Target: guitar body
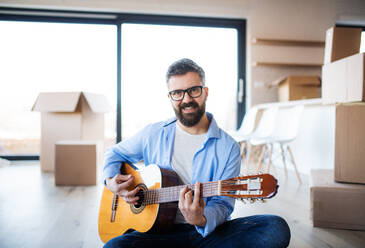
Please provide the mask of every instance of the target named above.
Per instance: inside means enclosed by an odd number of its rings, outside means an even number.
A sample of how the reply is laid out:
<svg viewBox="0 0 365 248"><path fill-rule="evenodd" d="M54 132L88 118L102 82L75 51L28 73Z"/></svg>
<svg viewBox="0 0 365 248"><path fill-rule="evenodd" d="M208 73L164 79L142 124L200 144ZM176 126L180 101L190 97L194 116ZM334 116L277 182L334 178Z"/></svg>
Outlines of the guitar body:
<svg viewBox="0 0 365 248"><path fill-rule="evenodd" d="M162 231L173 225L176 214L177 206L177 202L144 205L146 204L133 205L126 203L120 196L114 196L114 194L105 187L104 188L102 195L99 213L99 236L104 243L115 237L122 235L130 229L140 232L155 231ZM158 189L164 187L174 186L179 183L179 179L177 175L174 171L164 169L160 169L157 165L151 165L147 166L141 170L137 171L124 162L121 171L122 174L131 174L135 177L134 184L127 190L131 190L138 186L142 187L147 190ZM115 207L114 215L112 210L114 205Z"/></svg>
<svg viewBox="0 0 365 248"><path fill-rule="evenodd" d="M136 204L129 204L124 201L122 197L116 195L111 192L105 187L101 199L99 215L99 236L104 243L115 237L122 235L131 229L140 232L163 232L168 229L173 225L176 215L177 207L181 190L186 187L192 190L195 188L195 184L185 185L180 185L180 180L176 173L171 170L161 169L156 165L149 165L138 171L124 162L121 168L121 174L130 174L134 176L134 183L128 188L129 192L139 186L140 191L136 194L140 197ZM249 200L249 202L271 198L276 195L278 187L277 181L271 174L260 174L256 175L240 176L214 182L207 182L201 183L200 193L203 198L215 196L225 196L243 200Z"/></svg>

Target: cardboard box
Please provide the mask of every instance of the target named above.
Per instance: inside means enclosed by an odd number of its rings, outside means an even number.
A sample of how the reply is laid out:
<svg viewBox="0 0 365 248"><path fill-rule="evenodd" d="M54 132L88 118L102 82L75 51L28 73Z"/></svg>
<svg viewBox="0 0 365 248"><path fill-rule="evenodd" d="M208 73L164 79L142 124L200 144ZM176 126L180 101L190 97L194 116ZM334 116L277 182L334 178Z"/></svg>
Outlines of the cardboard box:
<svg viewBox="0 0 365 248"><path fill-rule="evenodd" d="M334 158L335 163L334 167L335 173L335 180L339 182L364 183L365 185L365 130L364 132L365 124L365 103L352 103L350 104L340 104L336 105L335 116L335 159Z"/></svg>
<svg viewBox="0 0 365 248"><path fill-rule="evenodd" d="M313 226L319 227L347 229L360 230L365 230L365 213L364 209L365 201L365 185L337 183L333 181L333 170L312 170L310 177L310 188L311 210Z"/></svg>
<svg viewBox="0 0 365 248"><path fill-rule="evenodd" d="M354 54L359 53L360 49L362 28L337 27L333 27L328 29L326 33L325 48L324 65L346 57L350 56Z"/></svg>
<svg viewBox="0 0 365 248"><path fill-rule="evenodd" d="M98 168L102 163L102 141L60 141L55 143L55 185L96 185L97 181Z"/></svg>
<svg viewBox="0 0 365 248"><path fill-rule="evenodd" d="M278 98L280 102L286 101L297 100L316 98L321 98L321 84L320 77L316 76L288 76L279 79L271 83L270 86L278 86Z"/></svg>
<svg viewBox="0 0 365 248"><path fill-rule="evenodd" d="M105 96L101 95L82 92L56 92L52 93L40 93L32 109L32 111L41 111L41 136L40 159L41 167L42 171L54 171L55 157L55 142L62 140L104 140L104 113L110 111L110 106Z"/></svg>
<svg viewBox="0 0 365 248"><path fill-rule="evenodd" d="M352 102L365 101L365 89L364 85L365 81L365 65L364 61L365 55L364 53L360 53L351 56L337 61L323 66L322 71L322 98L324 103L333 103L340 102L338 103Z"/></svg>

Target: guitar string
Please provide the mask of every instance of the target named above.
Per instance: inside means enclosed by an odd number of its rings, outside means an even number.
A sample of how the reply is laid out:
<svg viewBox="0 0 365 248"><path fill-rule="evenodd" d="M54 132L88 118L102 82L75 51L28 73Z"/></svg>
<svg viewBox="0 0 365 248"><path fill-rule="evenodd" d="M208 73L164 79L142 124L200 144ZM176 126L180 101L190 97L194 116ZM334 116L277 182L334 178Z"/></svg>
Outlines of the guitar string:
<svg viewBox="0 0 365 248"><path fill-rule="evenodd" d="M178 197L182 188L186 186L184 185L180 185L180 186L169 187L150 190L148 191L142 192L144 195L144 204L150 204L168 201L178 200ZM209 182L205 183L202 183L203 189L203 196L206 197L217 195L218 186L218 182ZM222 182L222 185L232 184L236 184L228 181L224 181L226 182ZM191 184L190 185L186 185L187 186L191 189L192 189L196 186Z"/></svg>
<svg viewBox="0 0 365 248"><path fill-rule="evenodd" d="M192 189L196 185L184 185L154 189L146 191L140 191L135 195L139 196L143 195L144 199L144 204L152 204L162 202L167 202L175 200L178 200L176 196L180 194L180 190L186 186L187 186ZM203 196L206 197L217 195L218 186L218 182L209 182L205 183L202 183L203 189ZM222 182L222 185L232 185L236 184L231 182L227 181L229 182ZM230 192L226 190L223 191L220 191L227 194Z"/></svg>
<svg viewBox="0 0 365 248"><path fill-rule="evenodd" d="M190 189L194 189L196 185L192 184L187 185L181 185L169 187L154 189L149 190L145 191L139 191L136 195L144 198L142 204L148 205L149 204L161 203L166 202L177 201L179 197L181 189L187 186ZM208 197L218 195L219 182L207 182L205 183L201 183L202 187L203 197ZM232 185L236 185L235 180L226 180L221 182L221 186ZM221 189L221 193L228 194L230 192L226 190L222 191Z"/></svg>
<svg viewBox="0 0 365 248"><path fill-rule="evenodd" d="M177 200L180 194L180 190L178 189L168 189L170 190L160 191L155 191L149 192L150 194L147 193L147 199L149 196L153 196L151 197L150 197L153 201L160 200L160 201ZM212 192L213 190L215 194L217 191L217 187L204 187L203 189L204 193L203 196L206 197L211 196L213 192Z"/></svg>
<svg viewBox="0 0 365 248"><path fill-rule="evenodd" d="M163 188L155 189L148 190L148 192L158 192L160 194L168 191L169 194L172 191L180 192L181 190L181 189L185 187L185 185L179 185L181 186L167 187ZM202 184L203 186L203 190L217 189L218 184L216 182L210 183L209 182L207 183ZM190 189L194 189L195 185L187 185Z"/></svg>
<svg viewBox="0 0 365 248"><path fill-rule="evenodd" d="M146 203L157 203L163 201L179 200L177 198L177 197L180 193L181 189L185 187L185 185L181 185L179 186L169 187L157 189L150 190L146 192L145 193L145 199ZM203 183L203 193L206 193L207 197L214 192L211 191L213 191L217 192L217 182L209 182L207 183ZM196 185L186 185L190 188L194 187Z"/></svg>
<svg viewBox="0 0 365 248"><path fill-rule="evenodd" d="M149 195L147 191L146 193L146 199L147 197L145 204L149 204L163 202L167 202L177 200L177 195L181 192L177 189L185 187L183 184L182 186L178 187L161 188L156 190L156 189L151 191ZM217 189L218 183L216 182L209 182L203 184L203 193L207 193L202 196L207 197L217 195L217 193L218 187ZM234 185L235 183L233 182L227 181L222 183L222 186L229 185ZM225 190L220 192L229 195L234 195L233 193L229 194L230 192L230 191ZM193 185L188 185L190 188L195 186ZM251 196L249 195L245 195L246 197ZM169 189L168 191L166 190L165 192L165 189ZM208 183L212 184L214 185L208 185L210 184ZM170 194L173 193L175 194Z"/></svg>
<svg viewBox="0 0 365 248"><path fill-rule="evenodd" d="M137 196L143 196L146 204L151 202L153 203L162 201L166 201L177 200L177 197L183 187L188 186L191 190L195 187L194 183L189 185L181 185L177 186L154 189L141 192L140 190L137 194ZM202 183L203 189L203 196L206 197L217 195L218 186L218 182L205 182L207 183ZM234 185L236 181L229 181L225 180L227 181L221 181L221 185L223 186L228 185ZM223 192L227 193L230 191L220 191Z"/></svg>

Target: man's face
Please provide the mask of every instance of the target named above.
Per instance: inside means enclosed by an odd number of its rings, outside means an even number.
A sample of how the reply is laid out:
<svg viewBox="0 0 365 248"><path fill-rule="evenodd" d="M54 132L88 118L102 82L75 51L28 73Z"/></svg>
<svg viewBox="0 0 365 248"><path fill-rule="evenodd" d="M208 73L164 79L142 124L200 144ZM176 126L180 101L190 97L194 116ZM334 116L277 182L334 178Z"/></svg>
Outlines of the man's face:
<svg viewBox="0 0 365 248"><path fill-rule="evenodd" d="M208 88L202 88L201 95L195 98L191 97L186 91L182 100L174 101L170 95L168 95L171 101L175 114L178 119L184 126L191 127L197 124L205 113L205 104L208 94ZM168 82L168 91L170 92L176 90L185 90L191 88L195 86L203 86L201 79L197 73L193 72L188 72L187 74L181 75L172 76ZM194 95L195 90L190 94ZM201 89L197 89L198 91Z"/></svg>

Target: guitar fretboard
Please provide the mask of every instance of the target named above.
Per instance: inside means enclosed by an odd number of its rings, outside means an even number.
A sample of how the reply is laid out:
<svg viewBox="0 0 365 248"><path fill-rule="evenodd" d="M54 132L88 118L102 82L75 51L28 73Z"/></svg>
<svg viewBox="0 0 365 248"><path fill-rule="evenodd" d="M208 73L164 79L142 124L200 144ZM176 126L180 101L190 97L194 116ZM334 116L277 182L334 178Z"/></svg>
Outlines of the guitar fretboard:
<svg viewBox="0 0 365 248"><path fill-rule="evenodd" d="M191 185L182 185L170 187L148 190L143 192L144 196L144 199L143 204L147 205L152 204L171 202L179 201L180 191L186 186L193 190L195 189L195 185L193 184L189 184ZM203 197L209 197L219 195L219 183L217 182L209 182L205 183L201 183L201 193Z"/></svg>

